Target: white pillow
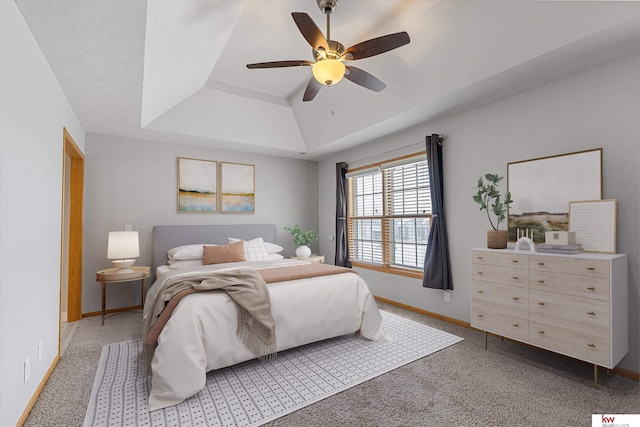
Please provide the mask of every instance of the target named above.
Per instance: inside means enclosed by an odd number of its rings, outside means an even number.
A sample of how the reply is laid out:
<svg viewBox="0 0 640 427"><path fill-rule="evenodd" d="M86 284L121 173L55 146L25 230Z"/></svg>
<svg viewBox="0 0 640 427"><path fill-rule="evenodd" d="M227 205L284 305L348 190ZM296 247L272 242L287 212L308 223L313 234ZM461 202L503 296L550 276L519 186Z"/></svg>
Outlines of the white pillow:
<svg viewBox="0 0 640 427"><path fill-rule="evenodd" d="M273 254L267 254L267 260L277 260L284 259L284 256L280 254L276 254L272 253Z"/></svg>
<svg viewBox="0 0 640 427"><path fill-rule="evenodd" d="M259 238L253 239L249 241L244 241L244 254L247 261L256 261L263 260L267 259L268 254L262 238L260 236ZM243 239L229 238L229 240L232 244Z"/></svg>
<svg viewBox="0 0 640 427"><path fill-rule="evenodd" d="M173 270L192 267L201 266L203 265L201 259L196 259L192 260L171 260L169 261L170 267L168 267L172 270Z"/></svg>
<svg viewBox="0 0 640 427"><path fill-rule="evenodd" d="M249 241L250 242L261 242L264 246L267 252L267 254L275 254L280 252L284 250L284 248L276 244L268 242L265 242L262 237L258 237ZM235 242L242 239L233 238L229 238L230 243L231 242Z"/></svg>
<svg viewBox="0 0 640 427"><path fill-rule="evenodd" d="M263 242L263 243L268 254L276 254L284 250L284 248L276 244L267 242Z"/></svg>
<svg viewBox="0 0 640 427"><path fill-rule="evenodd" d="M193 245L187 245L171 248L168 253L169 260L184 260L203 259L203 244L195 244Z"/></svg>

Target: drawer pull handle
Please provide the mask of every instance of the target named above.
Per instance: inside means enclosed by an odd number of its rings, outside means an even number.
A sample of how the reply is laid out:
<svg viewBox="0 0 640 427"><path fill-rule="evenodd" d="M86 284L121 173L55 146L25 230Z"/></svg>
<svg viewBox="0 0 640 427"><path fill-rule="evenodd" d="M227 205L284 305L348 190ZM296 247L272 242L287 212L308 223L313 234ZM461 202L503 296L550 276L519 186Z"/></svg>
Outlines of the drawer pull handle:
<svg viewBox="0 0 640 427"><path fill-rule="evenodd" d="M518 324L514 324L511 326L515 327L519 327L519 325Z"/></svg>
<svg viewBox="0 0 640 427"><path fill-rule="evenodd" d="M544 264L544 262L538 262L537 264L541 266L545 265Z"/></svg>
<svg viewBox="0 0 640 427"><path fill-rule="evenodd" d="M586 313L589 315L594 316L596 315L596 313L591 311L591 312Z"/></svg>
<svg viewBox="0 0 640 427"><path fill-rule="evenodd" d="M481 318L484 316L482 314L478 314L477 317Z"/></svg>
<svg viewBox="0 0 640 427"><path fill-rule="evenodd" d="M545 283L544 280L538 280L538 283L543 284Z"/></svg>
<svg viewBox="0 0 640 427"><path fill-rule="evenodd" d="M481 294L483 293L483 290L478 290L477 292Z"/></svg>
<svg viewBox="0 0 640 427"><path fill-rule="evenodd" d="M591 271L595 271L595 268L593 267L587 267L587 270Z"/></svg>
<svg viewBox="0 0 640 427"><path fill-rule="evenodd" d="M480 271L476 273L479 275L482 275L483 273L484 272Z"/></svg>
<svg viewBox="0 0 640 427"><path fill-rule="evenodd" d="M543 302L538 302L538 305L543 306L546 304Z"/></svg>
<svg viewBox="0 0 640 427"><path fill-rule="evenodd" d="M514 280L518 280L518 276L512 276L513 281Z"/></svg>
<svg viewBox="0 0 640 427"><path fill-rule="evenodd" d="M595 287L588 287L587 290L591 291L595 291Z"/></svg>
<svg viewBox="0 0 640 427"><path fill-rule="evenodd" d="M477 256L478 261L479 260L482 260L484 258L481 256Z"/></svg>
<svg viewBox="0 0 640 427"><path fill-rule="evenodd" d="M538 333L541 334L545 334L544 330L539 330Z"/></svg>
<svg viewBox="0 0 640 427"><path fill-rule="evenodd" d="M592 348L596 348L596 345L591 343L587 345Z"/></svg>
<svg viewBox="0 0 640 427"><path fill-rule="evenodd" d="M519 298L517 297L513 297L511 298L515 301L519 300Z"/></svg>
<svg viewBox="0 0 640 427"><path fill-rule="evenodd" d="M518 263L518 260L513 260L510 262L514 263Z"/></svg>

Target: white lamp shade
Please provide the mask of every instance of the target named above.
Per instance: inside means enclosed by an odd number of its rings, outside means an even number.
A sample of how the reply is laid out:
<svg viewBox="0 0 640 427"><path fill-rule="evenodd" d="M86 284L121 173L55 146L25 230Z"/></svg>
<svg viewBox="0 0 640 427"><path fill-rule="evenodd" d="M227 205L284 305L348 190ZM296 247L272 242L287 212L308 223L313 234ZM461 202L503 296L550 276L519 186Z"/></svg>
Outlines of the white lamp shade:
<svg viewBox="0 0 640 427"><path fill-rule="evenodd" d="M137 231L118 231L114 232L109 232L108 247L107 259L122 259L139 257L139 240Z"/></svg>

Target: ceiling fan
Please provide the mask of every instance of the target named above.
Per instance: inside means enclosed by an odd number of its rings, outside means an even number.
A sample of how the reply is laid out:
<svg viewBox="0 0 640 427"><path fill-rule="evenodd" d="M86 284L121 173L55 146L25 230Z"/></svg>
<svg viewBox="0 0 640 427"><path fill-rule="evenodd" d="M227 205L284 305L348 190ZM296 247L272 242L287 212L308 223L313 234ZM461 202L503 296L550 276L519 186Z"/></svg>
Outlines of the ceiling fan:
<svg viewBox="0 0 640 427"><path fill-rule="evenodd" d="M290 60L247 64L247 68L251 69L308 66L312 67L313 76L307 85L302 101L312 101L323 86L330 86L337 83L344 77L352 82L379 93L387 86L381 80L363 70L349 65L345 65L344 61L356 60L373 56L395 49L409 43L410 39L407 32L401 32L390 34L365 41L354 45L346 49L341 43L330 39L330 16L337 5L337 0L316 0L321 11L326 14L326 38L309 15L301 12L293 12L292 16L298 28L306 40L311 46L315 62L304 60Z"/></svg>

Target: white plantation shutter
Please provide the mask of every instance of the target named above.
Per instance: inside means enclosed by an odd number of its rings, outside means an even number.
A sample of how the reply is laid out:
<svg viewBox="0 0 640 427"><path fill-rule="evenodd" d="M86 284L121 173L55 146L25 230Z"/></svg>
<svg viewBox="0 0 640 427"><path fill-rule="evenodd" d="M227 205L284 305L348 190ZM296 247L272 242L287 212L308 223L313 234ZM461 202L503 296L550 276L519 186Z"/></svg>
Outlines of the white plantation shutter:
<svg viewBox="0 0 640 427"><path fill-rule="evenodd" d="M363 168L365 174L354 173L348 178L349 228L349 248L352 261L369 263L377 265L415 269L422 269L427 245L431 215L431 203L428 168L424 155L394 160L381 165L382 172L374 167Z"/></svg>

